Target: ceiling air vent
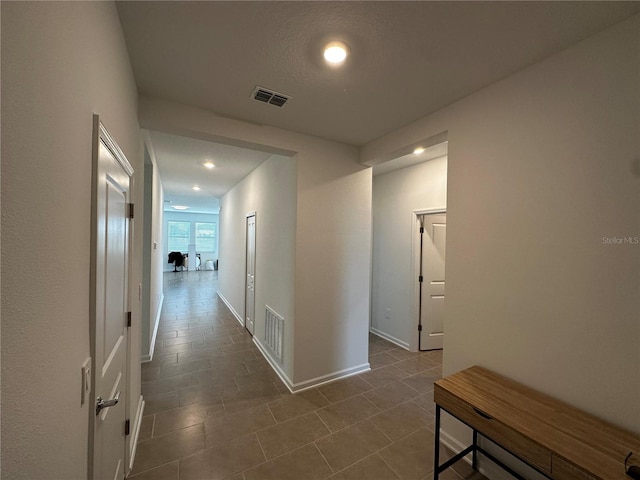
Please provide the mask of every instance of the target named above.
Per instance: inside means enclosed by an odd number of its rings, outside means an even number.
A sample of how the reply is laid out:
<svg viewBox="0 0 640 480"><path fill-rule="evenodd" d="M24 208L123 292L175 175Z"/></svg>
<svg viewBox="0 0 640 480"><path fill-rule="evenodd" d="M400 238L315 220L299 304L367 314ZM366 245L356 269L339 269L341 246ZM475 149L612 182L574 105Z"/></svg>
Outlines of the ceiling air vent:
<svg viewBox="0 0 640 480"><path fill-rule="evenodd" d="M286 103L291 97L283 94L272 91L263 87L257 86L254 90L251 97L255 100L273 105L279 107L283 107Z"/></svg>

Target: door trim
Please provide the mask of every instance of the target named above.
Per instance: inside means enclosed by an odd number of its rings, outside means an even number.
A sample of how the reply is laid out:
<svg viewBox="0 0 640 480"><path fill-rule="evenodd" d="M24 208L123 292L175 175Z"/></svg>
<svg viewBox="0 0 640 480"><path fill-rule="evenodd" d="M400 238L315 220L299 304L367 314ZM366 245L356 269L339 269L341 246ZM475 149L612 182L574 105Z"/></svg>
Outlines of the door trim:
<svg viewBox="0 0 640 480"><path fill-rule="evenodd" d="M257 211L250 211L245 214L245 254L244 295L245 293L243 323L246 330L250 333L252 337L255 335L255 281L256 254L257 244L256 238L257 220ZM247 318L247 302L248 304L247 285L248 263L247 252L249 244L248 229L248 219L252 217L254 218L254 263L253 300L253 332L249 331L246 320Z"/></svg>
<svg viewBox="0 0 640 480"><path fill-rule="evenodd" d="M419 315L419 308L420 294L418 278L420 270L420 247L419 234L420 222L419 217L423 215L438 214L447 213L447 207L430 208L416 209L412 211L411 218L412 229L411 234L412 241L411 254L411 316L412 320L411 324L412 332L409 343L410 351L418 352L418 326L420 322Z"/></svg>
<svg viewBox="0 0 640 480"><path fill-rule="evenodd" d="M94 126L98 123L99 131L99 137L94 140L94 147L98 147L97 139L98 143L101 139L112 153L120 165L125 171L129 177L133 177L134 170L124 154L100 120L98 115L94 114ZM94 150L93 154L96 158L94 159L97 161L98 152Z"/></svg>
<svg viewBox="0 0 640 480"><path fill-rule="evenodd" d="M91 205L90 281L90 305L89 318L90 352L92 361L91 384L91 391L87 394L86 398L89 421L88 425L87 474L89 479L93 479L96 473L94 469L95 455L95 424L97 416L95 411L96 373L96 331L97 299L98 220L98 189L100 144L102 143L111 153L128 178L128 184L125 197L127 202L131 202L133 168L123 152L109 133L97 114L93 114L92 156ZM123 402L125 406L125 418L129 418L129 388L131 369L130 333L125 329L126 335L126 352L125 377L119 381L125 382ZM125 299L128 310L131 304L130 293L130 282L132 275L132 267L131 256L133 240L131 219L127 226L127 257ZM129 473L125 467L130 461L127 442L125 438L123 456L125 468L125 477Z"/></svg>

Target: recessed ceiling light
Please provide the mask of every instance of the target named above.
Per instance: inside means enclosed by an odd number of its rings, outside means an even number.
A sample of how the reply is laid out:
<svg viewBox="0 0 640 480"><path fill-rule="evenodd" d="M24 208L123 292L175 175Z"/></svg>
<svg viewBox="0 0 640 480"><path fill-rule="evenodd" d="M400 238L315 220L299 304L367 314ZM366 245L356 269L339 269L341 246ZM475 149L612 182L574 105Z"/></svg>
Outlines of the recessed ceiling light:
<svg viewBox="0 0 640 480"><path fill-rule="evenodd" d="M422 147L418 147L414 149L413 153L417 155L418 155L424 152L425 150L426 149Z"/></svg>
<svg viewBox="0 0 640 480"><path fill-rule="evenodd" d="M348 46L342 42L337 41L333 41L326 45L323 54L326 61L328 63L331 65L339 65L343 63L348 55L349 51Z"/></svg>
<svg viewBox="0 0 640 480"><path fill-rule="evenodd" d="M195 191L197 191L201 190L201 187L197 186L199 185L195 185L191 188Z"/></svg>
<svg viewBox="0 0 640 480"><path fill-rule="evenodd" d="M212 169L216 166L210 161L206 161L208 162L203 163L203 166L209 169Z"/></svg>
<svg viewBox="0 0 640 480"><path fill-rule="evenodd" d="M172 208L178 210L187 210L189 208L188 206L180 205L173 205Z"/></svg>

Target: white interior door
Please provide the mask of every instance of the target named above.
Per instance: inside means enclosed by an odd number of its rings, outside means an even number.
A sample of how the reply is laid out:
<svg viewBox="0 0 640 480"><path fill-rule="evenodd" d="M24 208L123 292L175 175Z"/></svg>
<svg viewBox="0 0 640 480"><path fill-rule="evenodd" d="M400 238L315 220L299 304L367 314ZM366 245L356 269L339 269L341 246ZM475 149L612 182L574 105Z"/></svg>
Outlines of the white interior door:
<svg viewBox="0 0 640 480"><path fill-rule="evenodd" d="M445 258L446 236L446 213L422 215L423 234L422 241L423 248L421 269L422 275L420 329L420 350L442 349L443 345L444 330L443 326L445 291Z"/></svg>
<svg viewBox="0 0 640 480"><path fill-rule="evenodd" d="M256 258L255 253L256 247L255 214L249 214L246 219L246 285L245 308L245 326L249 333L254 334L255 299L255 268Z"/></svg>
<svg viewBox="0 0 640 480"><path fill-rule="evenodd" d="M95 247L93 263L94 322L93 326L94 396L95 403L91 405L93 422L92 471L94 479L123 479L125 474L125 426L128 372L127 341L129 221L127 213L130 179L133 170L120 150L100 123L100 133L97 147L95 197L94 209Z"/></svg>

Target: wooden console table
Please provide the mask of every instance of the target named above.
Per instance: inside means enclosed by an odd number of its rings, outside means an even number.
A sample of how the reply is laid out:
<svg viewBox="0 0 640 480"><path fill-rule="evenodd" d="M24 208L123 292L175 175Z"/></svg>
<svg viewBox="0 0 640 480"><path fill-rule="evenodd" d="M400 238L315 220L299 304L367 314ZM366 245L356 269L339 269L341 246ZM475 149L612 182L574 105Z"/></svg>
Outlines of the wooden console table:
<svg viewBox="0 0 640 480"><path fill-rule="evenodd" d="M555 480L632 480L625 472L625 459L631 451L628 465L640 465L640 436L616 427L569 405L478 366L474 366L437 381L434 386L434 399L436 406L434 480L438 480L439 474L471 452L473 468L477 470L477 453L482 454L519 479L524 478L501 462L478 444L478 434L483 436L526 463L545 476ZM439 460L440 442L440 418L441 408L473 429L473 444L441 465Z"/></svg>

